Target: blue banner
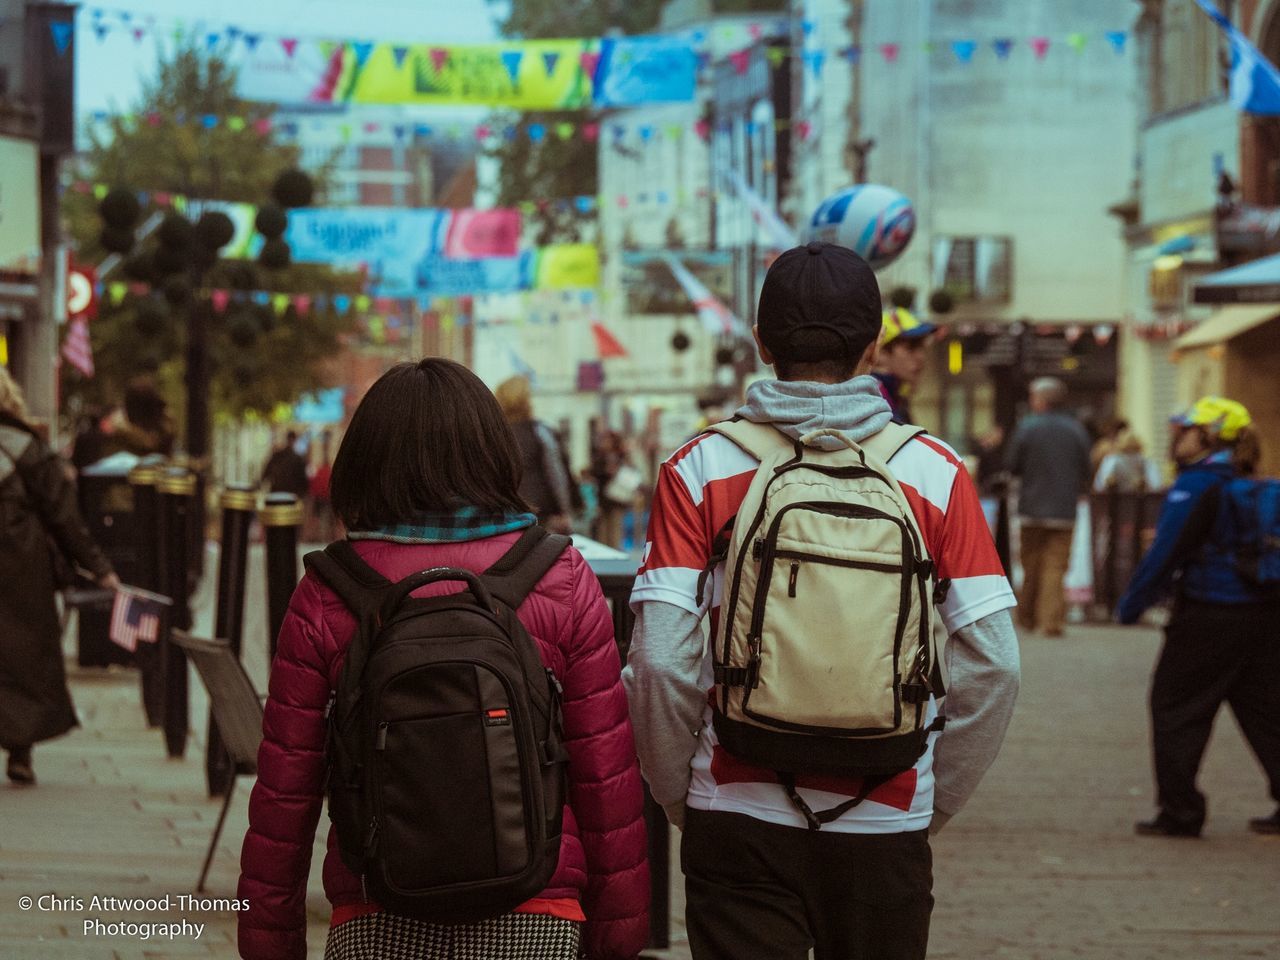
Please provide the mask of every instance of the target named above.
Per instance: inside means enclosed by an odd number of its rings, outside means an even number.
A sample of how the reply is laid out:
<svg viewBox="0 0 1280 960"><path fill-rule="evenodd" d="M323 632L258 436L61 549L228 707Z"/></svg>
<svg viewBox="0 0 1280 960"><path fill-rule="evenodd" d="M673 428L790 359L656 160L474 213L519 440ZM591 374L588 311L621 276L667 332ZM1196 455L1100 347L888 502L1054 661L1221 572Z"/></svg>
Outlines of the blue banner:
<svg viewBox="0 0 1280 960"><path fill-rule="evenodd" d="M411 296L418 291L415 278L419 262L444 253L452 211L435 209L359 208L305 208L290 211L285 236L295 261L326 263L341 269L363 269L367 274L372 294L388 296Z"/></svg>
<svg viewBox="0 0 1280 960"><path fill-rule="evenodd" d="M448 259L441 255L426 256L416 264L414 278L414 292L440 296L471 295L486 293L507 293L528 289L533 285L534 257L529 252L515 257L498 257L469 260ZM387 290L378 290L384 295L396 295Z"/></svg>
<svg viewBox="0 0 1280 960"><path fill-rule="evenodd" d="M602 39L594 95L595 106L618 107L661 102L691 102L695 95L698 62L696 52L687 42L665 37L624 37Z"/></svg>

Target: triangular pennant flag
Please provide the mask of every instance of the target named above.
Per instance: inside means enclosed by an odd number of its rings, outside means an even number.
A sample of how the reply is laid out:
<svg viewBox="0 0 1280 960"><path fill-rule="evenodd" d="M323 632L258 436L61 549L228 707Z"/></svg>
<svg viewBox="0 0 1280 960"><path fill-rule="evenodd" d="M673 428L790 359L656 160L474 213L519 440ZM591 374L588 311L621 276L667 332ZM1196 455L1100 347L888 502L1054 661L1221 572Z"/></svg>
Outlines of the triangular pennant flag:
<svg viewBox="0 0 1280 960"><path fill-rule="evenodd" d="M811 35L817 24L811 20L804 20L802 23L802 30L804 35L807 36Z"/></svg>
<svg viewBox="0 0 1280 960"><path fill-rule="evenodd" d="M299 315L304 316L309 312L311 305L311 296L304 294L297 294L292 297L292 304Z"/></svg>
<svg viewBox="0 0 1280 960"><path fill-rule="evenodd" d="M559 52L547 52L542 55L545 71L548 77L553 74L560 57Z"/></svg>
<svg viewBox="0 0 1280 960"><path fill-rule="evenodd" d="M449 52L447 48L436 47L429 50L429 57L434 69L438 74L449 60Z"/></svg>
<svg viewBox="0 0 1280 960"><path fill-rule="evenodd" d="M265 291L256 291L252 293L250 300L257 305L262 306L266 306L271 303L271 294Z"/></svg>
<svg viewBox="0 0 1280 960"><path fill-rule="evenodd" d="M351 303L351 296L344 294L335 294L333 297L333 306L339 313L344 314L350 309Z"/></svg>
<svg viewBox="0 0 1280 960"><path fill-rule="evenodd" d="M375 46L372 42L364 41L360 41L351 43L351 48L355 56L357 69L362 68L368 60Z"/></svg>
<svg viewBox="0 0 1280 960"><path fill-rule="evenodd" d="M545 137L545 127L543 124L535 123L529 125L527 129L527 133L530 140L535 143L541 142Z"/></svg>
<svg viewBox="0 0 1280 960"><path fill-rule="evenodd" d="M93 194L95 199L102 200L107 196L109 189L106 184L99 183L93 185Z"/></svg>
<svg viewBox="0 0 1280 960"><path fill-rule="evenodd" d="M501 53L500 58L513 84L517 82L520 69L524 56L523 51L517 50L506 50Z"/></svg>
<svg viewBox="0 0 1280 960"><path fill-rule="evenodd" d="M478 124L475 129L475 137L477 141L483 141L489 138L492 134L492 130L490 126L486 124Z"/></svg>
<svg viewBox="0 0 1280 960"><path fill-rule="evenodd" d="M1013 38L996 38L992 44L993 48L996 55L999 60L1006 60L1015 46Z"/></svg>
<svg viewBox="0 0 1280 960"><path fill-rule="evenodd" d="M977 48L977 42L973 40L956 40L951 43L952 50L958 62L966 64L972 62L975 53Z"/></svg>
<svg viewBox="0 0 1280 960"><path fill-rule="evenodd" d="M745 75L748 69L750 60L750 50L739 50L729 54L729 59L735 71L739 75Z"/></svg>
<svg viewBox="0 0 1280 960"><path fill-rule="evenodd" d="M711 126L709 121L705 119L700 119L694 123L694 130L698 137L705 141L709 140L711 130Z"/></svg>
<svg viewBox="0 0 1280 960"><path fill-rule="evenodd" d="M271 302L273 310L278 316L283 314L289 305L290 299L289 295L282 293L278 293L271 297Z"/></svg>
<svg viewBox="0 0 1280 960"><path fill-rule="evenodd" d="M892 64L896 62L901 49L899 43L886 43L880 45L880 52L886 63Z"/></svg>
<svg viewBox="0 0 1280 960"><path fill-rule="evenodd" d="M405 63L409 50L408 46L397 45L392 47L393 58L397 69L401 69Z"/></svg>
<svg viewBox="0 0 1280 960"><path fill-rule="evenodd" d="M860 45L854 44L840 51L840 55L851 64L856 64L860 62L861 56L861 49Z"/></svg>
<svg viewBox="0 0 1280 960"><path fill-rule="evenodd" d="M142 40L145 33L144 28L134 28L132 33L136 43L140 43Z"/></svg>
<svg viewBox="0 0 1280 960"><path fill-rule="evenodd" d="M1073 32L1067 38L1068 45L1078 53L1082 53L1087 44L1088 37L1085 33L1079 32Z"/></svg>
<svg viewBox="0 0 1280 960"><path fill-rule="evenodd" d="M1051 44L1050 38L1042 36L1030 38L1029 43L1035 55L1036 59L1043 60L1047 54Z"/></svg>
<svg viewBox="0 0 1280 960"><path fill-rule="evenodd" d="M68 49L73 35L74 27L71 22L56 22L49 23L53 44L59 57L64 56Z"/></svg>
<svg viewBox="0 0 1280 960"><path fill-rule="evenodd" d="M1124 53L1128 37L1127 31L1109 31L1106 35L1106 39L1110 43L1117 53Z"/></svg>
<svg viewBox="0 0 1280 960"><path fill-rule="evenodd" d="M820 77L825 63L826 52L818 50L805 55L813 72L815 77Z"/></svg>
<svg viewBox="0 0 1280 960"><path fill-rule="evenodd" d="M215 289L210 292L210 300L214 310L218 313L222 313L225 311L230 299L230 294L228 290L224 289Z"/></svg>
<svg viewBox="0 0 1280 960"><path fill-rule="evenodd" d="M684 126L681 124L669 124L663 129L667 139L674 141L678 141L684 132Z"/></svg>
<svg viewBox="0 0 1280 960"><path fill-rule="evenodd" d="M247 50L251 52L255 51L261 39L261 34L252 33L245 33L242 37L243 42Z"/></svg>
<svg viewBox="0 0 1280 960"><path fill-rule="evenodd" d="M641 141L647 143L652 140L656 129L651 125L646 124L640 126L638 129L638 133Z"/></svg>
<svg viewBox="0 0 1280 960"><path fill-rule="evenodd" d="M571 122L561 122L556 125L555 130L558 137L562 140L567 140L572 137L575 131L575 125Z"/></svg>
<svg viewBox="0 0 1280 960"><path fill-rule="evenodd" d="M123 282L116 281L110 284L108 288L109 298L112 305L119 305L123 300L127 292L127 285Z"/></svg>
<svg viewBox="0 0 1280 960"><path fill-rule="evenodd" d="M273 125L272 119L264 117L254 121L253 125L256 132L263 136L265 136L271 132Z"/></svg>
<svg viewBox="0 0 1280 960"><path fill-rule="evenodd" d="M594 80L595 75L600 59L600 53L589 51L584 51L579 58L580 65L586 77L590 80Z"/></svg>
<svg viewBox="0 0 1280 960"><path fill-rule="evenodd" d="M804 142L808 140L812 131L812 125L810 121L806 120L802 120L794 123L794 128L800 140Z"/></svg>
<svg viewBox="0 0 1280 960"><path fill-rule="evenodd" d="M780 67L784 61L787 55L787 51L779 47L769 47L766 52L766 56L771 66L776 69Z"/></svg>
<svg viewBox="0 0 1280 960"><path fill-rule="evenodd" d="M98 40L103 41L110 31L110 25L103 23L96 23L93 28Z"/></svg>
<svg viewBox="0 0 1280 960"><path fill-rule="evenodd" d="M281 38L280 43L288 58L292 59L296 52L299 40L295 38Z"/></svg>
<svg viewBox="0 0 1280 960"><path fill-rule="evenodd" d="M759 39L763 33L763 29L759 23L750 23L747 28L748 32L752 39Z"/></svg>
<svg viewBox="0 0 1280 960"><path fill-rule="evenodd" d="M599 134L599 124L593 122L583 124L581 128L582 135L584 140L589 143L593 143L597 141Z"/></svg>
<svg viewBox="0 0 1280 960"><path fill-rule="evenodd" d="M244 130L246 126L245 118L241 116L232 116L227 119L226 123L227 127L233 131L238 132Z"/></svg>
<svg viewBox="0 0 1280 960"><path fill-rule="evenodd" d="M205 41L206 50L211 52L215 50L219 44L221 39L221 34L217 32L211 32L206 34Z"/></svg>
<svg viewBox="0 0 1280 960"><path fill-rule="evenodd" d="M201 125L207 129L211 129L217 126L218 122L218 117L214 114L205 114L201 116Z"/></svg>

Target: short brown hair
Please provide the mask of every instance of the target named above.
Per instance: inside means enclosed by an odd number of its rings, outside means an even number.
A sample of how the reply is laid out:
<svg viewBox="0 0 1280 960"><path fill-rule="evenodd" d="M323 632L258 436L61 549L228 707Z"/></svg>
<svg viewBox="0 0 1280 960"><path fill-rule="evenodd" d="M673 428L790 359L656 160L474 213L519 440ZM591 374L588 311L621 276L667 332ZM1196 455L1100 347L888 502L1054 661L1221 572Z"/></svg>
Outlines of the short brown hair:
<svg viewBox="0 0 1280 960"><path fill-rule="evenodd" d="M335 458L331 478L331 501L334 510L349 530L368 530L412 521L415 515L427 511L451 511L467 505L497 512L529 510L517 492L523 473L516 441L493 395L471 371L455 362L440 358L427 358L417 363L399 363L375 382L358 405Z"/></svg>

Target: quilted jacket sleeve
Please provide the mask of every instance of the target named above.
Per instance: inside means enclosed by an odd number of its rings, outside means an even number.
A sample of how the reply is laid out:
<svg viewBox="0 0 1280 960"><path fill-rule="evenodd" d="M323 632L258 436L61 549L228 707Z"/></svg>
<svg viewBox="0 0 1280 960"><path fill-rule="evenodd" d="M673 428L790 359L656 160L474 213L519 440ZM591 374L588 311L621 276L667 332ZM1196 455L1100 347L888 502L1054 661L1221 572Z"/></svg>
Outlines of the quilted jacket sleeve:
<svg viewBox="0 0 1280 960"><path fill-rule="evenodd" d="M258 777L249 802L249 828L243 845L238 897L249 902L248 910L239 914L238 942L241 956L247 960L306 960L306 891L314 837L321 808L324 771L324 712L330 689L325 651L327 630L321 618L322 603L318 584L309 576L297 586L282 626L271 674L263 724L264 737L258 754Z"/></svg>
<svg viewBox="0 0 1280 960"><path fill-rule="evenodd" d="M620 676L620 662L614 638L610 613L596 578L576 551L572 556L572 632L563 682L565 731L569 755L570 803L578 824L587 863L588 883L583 907L586 915L585 951L592 960L631 960L647 942L649 885L642 788L633 735Z"/></svg>

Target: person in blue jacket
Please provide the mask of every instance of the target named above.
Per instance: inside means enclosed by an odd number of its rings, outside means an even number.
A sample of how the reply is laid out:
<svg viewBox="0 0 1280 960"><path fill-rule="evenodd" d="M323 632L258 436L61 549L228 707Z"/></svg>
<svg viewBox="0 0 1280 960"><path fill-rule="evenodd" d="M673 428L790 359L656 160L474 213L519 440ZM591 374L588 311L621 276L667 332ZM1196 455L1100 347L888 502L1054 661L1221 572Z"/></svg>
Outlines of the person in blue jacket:
<svg viewBox="0 0 1280 960"><path fill-rule="evenodd" d="M1267 597L1238 574L1234 561L1236 541L1231 514L1221 508L1222 487L1235 477L1254 473L1260 448L1247 411L1241 404L1219 397L1205 397L1172 419L1174 430L1172 452L1180 472L1160 512L1155 539L1118 604L1117 619L1124 624L1136 623L1146 609L1172 592L1174 600L1164 646L1153 677L1150 698L1158 812L1156 818L1135 824L1139 835L1199 837L1206 815L1206 800L1195 782L1216 714L1224 701L1230 705L1240 728L1267 774L1272 798L1280 802L1280 601ZM1280 834L1280 807L1271 816L1250 820L1250 830L1264 834Z"/></svg>

